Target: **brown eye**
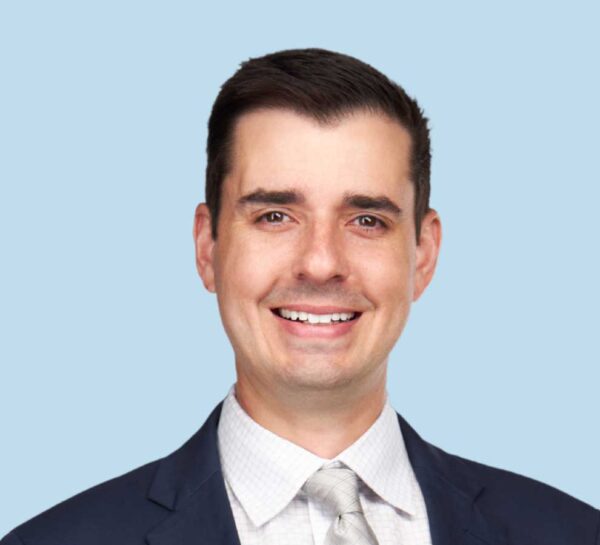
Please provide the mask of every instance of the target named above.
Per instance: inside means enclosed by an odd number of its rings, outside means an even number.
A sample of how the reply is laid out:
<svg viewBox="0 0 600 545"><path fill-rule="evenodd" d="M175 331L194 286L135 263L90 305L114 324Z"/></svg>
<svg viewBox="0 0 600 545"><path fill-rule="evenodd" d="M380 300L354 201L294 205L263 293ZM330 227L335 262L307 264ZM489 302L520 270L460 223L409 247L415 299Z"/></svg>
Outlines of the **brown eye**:
<svg viewBox="0 0 600 545"><path fill-rule="evenodd" d="M271 212L266 215L266 219L270 222L281 222L283 218L283 214L279 212Z"/></svg>
<svg viewBox="0 0 600 545"><path fill-rule="evenodd" d="M363 215L356 218L359 226L367 230L379 228L387 228L383 221L376 217L371 215Z"/></svg>
<svg viewBox="0 0 600 545"><path fill-rule="evenodd" d="M277 211L270 211L258 217L256 221L258 223L262 222L272 224L277 224L284 223L287 214Z"/></svg>

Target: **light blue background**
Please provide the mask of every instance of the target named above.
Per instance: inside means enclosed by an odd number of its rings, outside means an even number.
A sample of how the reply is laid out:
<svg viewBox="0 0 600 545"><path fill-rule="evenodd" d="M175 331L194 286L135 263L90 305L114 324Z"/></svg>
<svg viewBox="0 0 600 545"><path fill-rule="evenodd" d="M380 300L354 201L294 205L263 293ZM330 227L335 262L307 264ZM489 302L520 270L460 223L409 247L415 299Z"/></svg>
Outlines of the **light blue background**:
<svg viewBox="0 0 600 545"><path fill-rule="evenodd" d="M244 59L282 48L318 46L353 54L383 71L417 97L431 119L434 156L432 201L444 221L444 242L437 275L428 292L413 309L410 322L390 359L389 391L393 404L426 439L453 453L538 478L595 505L600 505L600 478L598 309L600 305L598 246L599 13L592 3L500 2L274 2L238 3L90 1L4 1L0 3L0 79L1 392L0 534L70 495L172 451L194 432L234 381L232 353L222 329L214 296L205 292L195 273L191 232L194 205L203 198L204 149L208 114L220 85Z"/></svg>

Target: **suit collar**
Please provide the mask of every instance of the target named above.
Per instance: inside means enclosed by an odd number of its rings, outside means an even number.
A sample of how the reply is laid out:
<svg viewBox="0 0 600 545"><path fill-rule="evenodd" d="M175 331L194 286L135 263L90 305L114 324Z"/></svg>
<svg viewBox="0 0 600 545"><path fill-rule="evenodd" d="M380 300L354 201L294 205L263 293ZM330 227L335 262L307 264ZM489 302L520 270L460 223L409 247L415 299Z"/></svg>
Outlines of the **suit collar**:
<svg viewBox="0 0 600 545"><path fill-rule="evenodd" d="M217 444L217 428L222 404L218 404L199 431L176 451L160 461L155 477L148 493L148 498L172 512L145 537L149 545L240 545L222 474Z"/></svg>
<svg viewBox="0 0 600 545"><path fill-rule="evenodd" d="M148 498L172 512L146 536L149 545L240 545L224 482L218 453L217 430L222 404L219 404L196 434L174 453L160 461L155 477L148 493ZM448 454L424 441L404 419L398 415L400 426L407 451L426 503L433 545L506 545L507 541L502 528L489 516L478 510L477 499L484 493L485 485L473 475L472 466L462 459Z"/></svg>
<svg viewBox="0 0 600 545"><path fill-rule="evenodd" d="M148 498L172 511L176 509L202 487L213 475L221 470L217 444L217 427L222 406L221 402L212 412L203 425L185 444L168 456L160 461L157 471L148 493Z"/></svg>
<svg viewBox="0 0 600 545"><path fill-rule="evenodd" d="M423 440L402 417L398 415L400 426L410 460L425 500L433 545L504 545L508 542L505 529L489 515L481 512L476 502L485 492L485 485L473 472L473 463L447 453Z"/></svg>

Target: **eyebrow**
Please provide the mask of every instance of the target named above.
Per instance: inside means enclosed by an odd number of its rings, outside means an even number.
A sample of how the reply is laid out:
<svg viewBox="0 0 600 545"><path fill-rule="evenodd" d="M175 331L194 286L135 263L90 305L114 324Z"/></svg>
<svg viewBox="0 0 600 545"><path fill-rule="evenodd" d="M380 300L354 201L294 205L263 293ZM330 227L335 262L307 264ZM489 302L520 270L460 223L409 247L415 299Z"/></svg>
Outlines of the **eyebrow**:
<svg viewBox="0 0 600 545"><path fill-rule="evenodd" d="M260 188L239 198L237 202L238 206L244 206L248 204L256 204L279 205L302 204L307 200L303 194L295 190L265 190ZM343 200L344 206L358 209L364 209L389 212L399 217L402 213L401 208L385 195L374 196L365 194L355 193L345 193Z"/></svg>
<svg viewBox="0 0 600 545"><path fill-rule="evenodd" d="M365 209L388 212L400 217L402 213L401 208L385 195L375 196L353 193L346 193L344 196L344 204L350 208Z"/></svg>
<svg viewBox="0 0 600 545"><path fill-rule="evenodd" d="M292 204L301 204L305 202L304 196L299 192L292 190L270 191L262 189L258 189L238 199L237 206L243 206L250 203L257 204L287 205Z"/></svg>

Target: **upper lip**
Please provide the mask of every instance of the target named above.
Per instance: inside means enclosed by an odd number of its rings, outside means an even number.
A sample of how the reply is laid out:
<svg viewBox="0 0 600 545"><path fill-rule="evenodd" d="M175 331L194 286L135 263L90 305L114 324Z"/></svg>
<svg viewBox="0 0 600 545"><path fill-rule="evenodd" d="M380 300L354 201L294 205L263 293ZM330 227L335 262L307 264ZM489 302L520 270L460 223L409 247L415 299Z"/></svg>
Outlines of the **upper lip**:
<svg viewBox="0 0 600 545"><path fill-rule="evenodd" d="M282 308L287 310L291 310L299 312L306 312L312 314L356 313L360 312L360 311L346 307L342 307L329 305L323 305L291 304L283 304L273 308L273 310Z"/></svg>

